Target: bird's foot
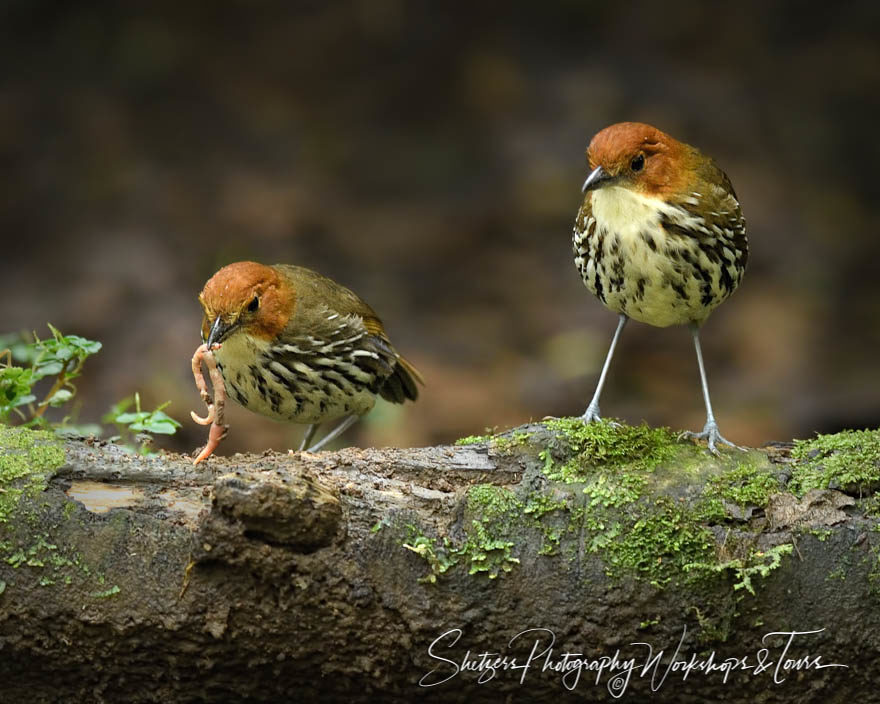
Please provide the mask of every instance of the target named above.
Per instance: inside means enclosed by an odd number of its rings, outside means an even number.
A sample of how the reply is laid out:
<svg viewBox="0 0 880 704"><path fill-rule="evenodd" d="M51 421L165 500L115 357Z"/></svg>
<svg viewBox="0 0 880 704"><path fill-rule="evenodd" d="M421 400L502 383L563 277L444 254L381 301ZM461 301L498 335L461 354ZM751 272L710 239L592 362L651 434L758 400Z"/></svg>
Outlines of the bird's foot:
<svg viewBox="0 0 880 704"><path fill-rule="evenodd" d="M620 427L621 424L612 420L606 420L601 417L599 407L597 403L591 403L580 418L585 425L592 422L604 422L612 427Z"/></svg>
<svg viewBox="0 0 880 704"><path fill-rule="evenodd" d="M746 451L746 449L733 443L722 436L719 431L717 423L713 420L707 420L706 424L701 432L685 431L679 434L679 439L705 439L707 443L707 447L708 451L717 456L721 454L716 445L719 443L741 451Z"/></svg>
<svg viewBox="0 0 880 704"><path fill-rule="evenodd" d="M600 415L598 405L591 403L583 414L579 417L585 425L591 422L603 422L613 427L620 427L621 423L611 420L603 419ZM562 418L555 416L550 415L542 417L542 421L550 421L563 420Z"/></svg>
<svg viewBox="0 0 880 704"><path fill-rule="evenodd" d="M602 420L600 415L598 406L591 404L586 410L580 417L580 418L585 425L591 422L598 421Z"/></svg>

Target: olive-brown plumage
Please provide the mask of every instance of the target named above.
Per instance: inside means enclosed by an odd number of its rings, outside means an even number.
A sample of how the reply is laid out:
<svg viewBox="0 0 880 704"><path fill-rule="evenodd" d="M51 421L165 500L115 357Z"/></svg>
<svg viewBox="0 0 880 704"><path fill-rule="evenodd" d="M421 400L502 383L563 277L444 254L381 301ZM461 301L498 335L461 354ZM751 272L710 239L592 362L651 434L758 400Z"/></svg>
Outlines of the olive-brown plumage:
<svg viewBox="0 0 880 704"><path fill-rule="evenodd" d="M280 264L269 266L251 262L238 262L222 268L207 282L199 297L205 315L201 334L208 347L220 343L214 353L229 395L248 409L277 420L310 424L300 450L309 444L319 423L344 418L340 426L310 449L317 450L373 408L377 395L396 403L417 399L420 375L393 347L376 312L353 292L318 273L302 267Z"/></svg>
<svg viewBox="0 0 880 704"><path fill-rule="evenodd" d="M706 439L710 450L715 451L716 442L730 443L721 436L713 416L699 341L699 329L713 310L735 291L743 277L749 253L742 212L729 178L708 156L649 125L628 122L611 125L595 135L587 151L591 172L583 186L584 197L573 231L574 260L586 287L621 317L593 398L583 417L586 422L599 418L599 398L617 340L629 318L660 327L685 323L692 328L708 418L702 432L690 434Z"/></svg>

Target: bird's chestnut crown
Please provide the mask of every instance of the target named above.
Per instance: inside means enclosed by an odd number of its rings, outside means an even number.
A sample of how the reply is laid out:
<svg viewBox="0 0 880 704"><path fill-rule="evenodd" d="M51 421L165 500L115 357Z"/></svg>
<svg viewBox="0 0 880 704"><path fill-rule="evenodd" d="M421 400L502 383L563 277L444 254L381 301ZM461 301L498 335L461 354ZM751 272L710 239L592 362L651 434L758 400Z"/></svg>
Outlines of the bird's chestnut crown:
<svg viewBox="0 0 880 704"><path fill-rule="evenodd" d="M594 136L587 150L587 155L591 172L583 188L585 192L612 185L638 191L647 195L658 196L683 188L686 180L686 165L691 148L652 126L643 123L623 122L606 127Z"/></svg>
<svg viewBox="0 0 880 704"><path fill-rule="evenodd" d="M292 315L295 304L295 294L288 282L275 268L254 262L237 262L220 269L205 285L199 297L205 315L202 325L202 335L205 342L220 343L230 336L241 332L266 340L271 340L279 335Z"/></svg>

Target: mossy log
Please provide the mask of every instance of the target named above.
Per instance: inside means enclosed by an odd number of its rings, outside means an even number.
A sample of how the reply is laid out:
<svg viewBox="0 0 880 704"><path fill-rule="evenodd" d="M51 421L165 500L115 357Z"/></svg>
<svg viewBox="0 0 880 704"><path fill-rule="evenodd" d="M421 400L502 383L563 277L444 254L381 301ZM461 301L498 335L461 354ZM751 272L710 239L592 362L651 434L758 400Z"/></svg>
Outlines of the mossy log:
<svg viewBox="0 0 880 704"><path fill-rule="evenodd" d="M135 456L110 443L54 440L48 434L0 428L0 702L365 701L552 701L561 696L587 701L864 702L880 700L874 677L880 670L878 503L873 493L880 484L877 434L833 436L806 445L723 451L720 459L664 430L564 420L526 426L455 446L412 449L349 449L333 453L216 457L196 467L184 455Z"/></svg>

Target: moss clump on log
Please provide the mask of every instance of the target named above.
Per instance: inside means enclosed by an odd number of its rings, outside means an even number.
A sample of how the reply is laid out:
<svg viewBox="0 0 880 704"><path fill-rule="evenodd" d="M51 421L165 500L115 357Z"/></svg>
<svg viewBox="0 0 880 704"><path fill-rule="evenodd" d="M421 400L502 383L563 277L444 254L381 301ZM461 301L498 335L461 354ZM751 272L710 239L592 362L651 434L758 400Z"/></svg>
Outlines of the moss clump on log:
<svg viewBox="0 0 880 704"><path fill-rule="evenodd" d="M7 522L23 497L38 495L45 488L49 476L64 463L65 455L60 442L49 431L36 431L19 427L7 427L0 425L0 523Z"/></svg>

